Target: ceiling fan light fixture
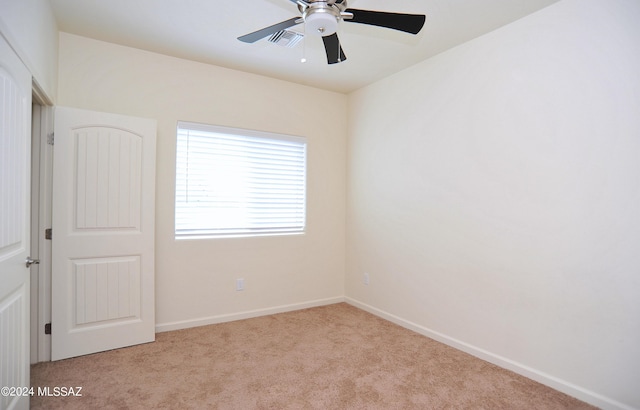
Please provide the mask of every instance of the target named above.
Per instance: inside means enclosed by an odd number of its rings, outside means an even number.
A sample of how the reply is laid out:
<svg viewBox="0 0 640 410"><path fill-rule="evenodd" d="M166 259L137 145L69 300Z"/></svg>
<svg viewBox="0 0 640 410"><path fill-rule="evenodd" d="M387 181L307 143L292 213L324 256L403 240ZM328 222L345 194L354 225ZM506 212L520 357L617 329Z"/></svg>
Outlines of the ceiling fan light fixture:
<svg viewBox="0 0 640 410"><path fill-rule="evenodd" d="M305 32L310 35L323 36L321 37L328 36L336 32L338 27L339 18L333 10L329 8L308 8L304 14Z"/></svg>

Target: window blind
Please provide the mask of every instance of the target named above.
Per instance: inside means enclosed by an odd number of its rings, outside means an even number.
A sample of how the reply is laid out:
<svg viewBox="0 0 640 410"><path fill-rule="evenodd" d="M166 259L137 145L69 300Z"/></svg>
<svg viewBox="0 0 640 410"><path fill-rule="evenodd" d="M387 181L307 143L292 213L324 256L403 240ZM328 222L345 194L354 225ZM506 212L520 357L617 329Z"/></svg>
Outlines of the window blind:
<svg viewBox="0 0 640 410"><path fill-rule="evenodd" d="M175 237L207 237L299 233L304 231L305 225L306 190L306 140L302 138L261 132L226 128L210 125L179 122L177 134Z"/></svg>

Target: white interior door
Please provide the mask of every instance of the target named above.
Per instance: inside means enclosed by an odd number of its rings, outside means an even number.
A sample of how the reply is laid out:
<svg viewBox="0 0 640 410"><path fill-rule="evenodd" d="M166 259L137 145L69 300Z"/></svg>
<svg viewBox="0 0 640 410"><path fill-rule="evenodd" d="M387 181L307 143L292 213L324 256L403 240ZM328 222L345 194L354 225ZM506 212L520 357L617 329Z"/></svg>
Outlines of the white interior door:
<svg viewBox="0 0 640 410"><path fill-rule="evenodd" d="M20 391L15 389L29 386L29 279L30 273L25 264L25 259L29 256L30 204L30 153L31 92L32 80L29 72L2 37L0 35L0 388L4 389L0 397L0 409L27 409L29 405L29 397L19 395ZM6 387L14 390L5 391Z"/></svg>
<svg viewBox="0 0 640 410"><path fill-rule="evenodd" d="M129 117L63 107L55 107L52 230L52 360L88 354L155 340L154 289L154 223L156 124L154 120Z"/></svg>

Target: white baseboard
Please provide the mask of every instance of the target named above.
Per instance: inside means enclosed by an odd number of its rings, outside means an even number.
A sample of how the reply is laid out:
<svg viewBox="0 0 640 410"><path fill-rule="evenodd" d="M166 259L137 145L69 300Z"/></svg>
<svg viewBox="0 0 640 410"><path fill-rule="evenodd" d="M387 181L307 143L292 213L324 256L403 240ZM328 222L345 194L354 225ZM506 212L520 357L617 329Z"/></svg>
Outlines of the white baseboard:
<svg viewBox="0 0 640 410"><path fill-rule="evenodd" d="M176 330L221 323L281 313L309 308L345 302L345 297L336 297L326 299L316 300L294 304L286 305L235 313L187 320L156 324L155 329L157 333Z"/></svg>
<svg viewBox="0 0 640 410"><path fill-rule="evenodd" d="M608 410L637 410L630 406L558 378L522 364L477 347L435 331L414 323L351 298L346 297L344 302L408 329L470 354L481 359L521 375L600 408Z"/></svg>

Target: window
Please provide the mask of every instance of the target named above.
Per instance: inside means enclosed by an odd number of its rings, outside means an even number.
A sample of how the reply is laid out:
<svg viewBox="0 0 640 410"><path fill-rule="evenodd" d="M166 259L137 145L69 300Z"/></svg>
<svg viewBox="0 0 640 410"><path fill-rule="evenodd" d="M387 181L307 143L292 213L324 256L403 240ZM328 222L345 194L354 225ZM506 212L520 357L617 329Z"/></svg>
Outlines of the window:
<svg viewBox="0 0 640 410"><path fill-rule="evenodd" d="M306 142L304 138L184 122L179 122L177 132L175 238L233 236L303 233L305 228L306 182Z"/></svg>

